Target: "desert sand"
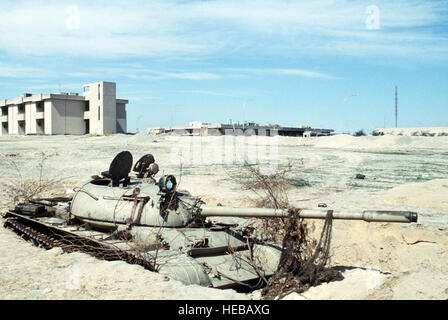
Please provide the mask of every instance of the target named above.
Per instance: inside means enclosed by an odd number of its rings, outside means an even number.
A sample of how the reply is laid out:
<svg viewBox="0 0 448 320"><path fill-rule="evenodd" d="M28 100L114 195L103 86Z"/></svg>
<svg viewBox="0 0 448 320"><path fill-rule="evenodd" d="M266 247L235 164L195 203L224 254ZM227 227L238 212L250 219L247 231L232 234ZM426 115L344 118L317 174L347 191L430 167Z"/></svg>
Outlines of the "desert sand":
<svg viewBox="0 0 448 320"><path fill-rule="evenodd" d="M180 178L180 185L208 203L236 206L252 206L250 191L243 191L229 177L241 164L243 159L258 163L268 173L290 161L295 162L294 177L302 183L290 189L289 198L292 205L303 208L316 208L319 203L326 203L329 209L361 210L374 209L409 210L419 212L419 221L415 224L371 223L360 221L334 221L330 264L343 270L344 280L320 285L302 294L291 293L284 299L448 299L448 136L425 137L417 136L378 136L353 137L347 135L313 138L280 137L198 137L155 136L144 133L133 135L89 136L13 136L0 138L0 211L4 212L10 204L5 191L5 182L39 177L39 164L42 151L48 156L44 163L44 178L60 180L46 195L69 193L91 176L107 169L114 156L122 150L129 150L134 156L134 161L146 153L152 153L160 167L160 174L173 174ZM260 299L260 291L248 293L186 285L140 267L122 262L105 262L81 253L66 254L57 248L47 251L24 241L15 234L0 227L0 299ZM313 221L308 223L316 228L313 234L318 236L322 221ZM362 180L353 177L360 172L367 177Z"/></svg>

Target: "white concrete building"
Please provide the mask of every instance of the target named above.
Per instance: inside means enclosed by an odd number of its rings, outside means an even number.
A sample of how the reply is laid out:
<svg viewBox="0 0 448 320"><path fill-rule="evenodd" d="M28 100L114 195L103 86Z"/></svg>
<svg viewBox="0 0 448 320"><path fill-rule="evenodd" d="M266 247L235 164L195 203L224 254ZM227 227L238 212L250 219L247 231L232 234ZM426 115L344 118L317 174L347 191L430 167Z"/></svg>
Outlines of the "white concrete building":
<svg viewBox="0 0 448 320"><path fill-rule="evenodd" d="M79 97L78 93L25 94L21 97L9 100L0 100L0 119L1 125L0 136L9 135L32 134L97 134L126 133L126 105L129 100L116 99L116 83L105 81L83 85L83 95Z"/></svg>

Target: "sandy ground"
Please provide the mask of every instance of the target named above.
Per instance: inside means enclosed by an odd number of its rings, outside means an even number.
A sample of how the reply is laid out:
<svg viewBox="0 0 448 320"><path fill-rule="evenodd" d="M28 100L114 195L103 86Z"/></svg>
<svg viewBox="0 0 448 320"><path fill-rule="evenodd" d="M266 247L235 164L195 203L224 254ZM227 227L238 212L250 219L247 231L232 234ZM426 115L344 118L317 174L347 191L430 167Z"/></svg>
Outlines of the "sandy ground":
<svg viewBox="0 0 448 320"><path fill-rule="evenodd" d="M124 150L132 151L135 159L147 153L153 153L162 173L180 176L181 186L208 203L238 206L250 206L250 193L241 191L229 177L242 164L237 156L250 157L256 154L256 160L270 172L288 161L298 161L296 175L308 183L290 190L289 199L294 206L314 208L322 201L335 210L357 210L376 209L411 210L419 213L419 222L415 224L369 223L358 221L334 221L330 265L340 267L346 279L314 287L302 294L291 294L284 299L448 299L448 289L448 137L405 137L401 136L364 137L338 136L306 139L281 137L251 140L243 137L158 137L141 134L133 136L121 135L108 136L0 137L0 208L3 212L8 206L4 187L4 181L21 181L14 165L20 169L23 179L39 177L38 163L42 151L49 156L44 165L46 178L62 179L48 194L66 192L106 168L117 152ZM184 285L163 276L123 262L105 262L80 253L64 254L57 248L48 251L35 247L4 228L0 228L0 299L259 299L260 291L246 294L230 290L223 290ZM322 221L308 222L315 227L314 235L318 235ZM365 180L353 179L356 173L366 174Z"/></svg>

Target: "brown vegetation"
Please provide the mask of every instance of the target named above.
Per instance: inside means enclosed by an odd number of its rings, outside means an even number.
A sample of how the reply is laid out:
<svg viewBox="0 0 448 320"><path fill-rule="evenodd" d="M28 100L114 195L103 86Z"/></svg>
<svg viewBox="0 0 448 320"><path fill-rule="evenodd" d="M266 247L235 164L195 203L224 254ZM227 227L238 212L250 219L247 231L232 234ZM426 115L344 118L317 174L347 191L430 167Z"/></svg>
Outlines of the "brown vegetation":
<svg viewBox="0 0 448 320"><path fill-rule="evenodd" d="M3 179L0 183L1 190L3 188L3 193L8 202L8 205L15 205L21 202L27 202L33 198L46 197L59 193L61 194L65 193L65 186L64 181L67 178L48 178L45 174L45 161L51 156L41 153L41 156L36 166L38 170L38 177L25 177L22 175L22 171L16 161L12 159L5 159L14 172L12 177Z"/></svg>
<svg viewBox="0 0 448 320"><path fill-rule="evenodd" d="M275 274L268 280L267 285L262 292L262 299L276 299L281 298L292 292L302 293L312 286L327 282L343 279L342 273L334 269L325 268L329 258L332 224L332 211L328 212L319 242L309 237L310 229L304 220L299 217L300 209L293 208L288 201L288 191L291 187L293 179L291 179L294 163L290 162L273 174L269 175L263 174L258 166L252 166L246 162L241 168L240 172L232 177L243 189L250 190L256 195L255 204L260 207L278 208L288 210L290 215L288 218L262 219L262 233L275 240L281 240L282 246L282 252L279 265Z"/></svg>

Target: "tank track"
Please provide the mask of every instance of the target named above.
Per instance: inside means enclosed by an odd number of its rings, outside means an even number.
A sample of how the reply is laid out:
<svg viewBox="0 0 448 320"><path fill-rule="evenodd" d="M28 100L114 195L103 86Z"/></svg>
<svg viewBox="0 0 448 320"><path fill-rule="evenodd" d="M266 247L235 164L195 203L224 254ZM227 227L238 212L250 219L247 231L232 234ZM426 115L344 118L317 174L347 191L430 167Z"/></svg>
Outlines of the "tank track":
<svg viewBox="0 0 448 320"><path fill-rule="evenodd" d="M82 252L90 255L102 260L112 261L121 260L131 264L138 264L151 271L155 271L154 266L147 260L135 253L130 251L120 249L106 242L102 242L89 238L77 235L72 232L66 232L62 229L49 226L29 218L24 218L16 214L12 214L7 217L4 223L4 227L14 232L27 241L31 241L36 246L48 250L57 247L61 247L63 251L67 253L76 252Z"/></svg>
<svg viewBox="0 0 448 320"><path fill-rule="evenodd" d="M36 246L41 247L48 250L59 244L58 241L53 239L48 236L33 229L20 222L18 218L7 218L4 224L4 227L11 230L16 233L20 236L26 241L30 241Z"/></svg>

